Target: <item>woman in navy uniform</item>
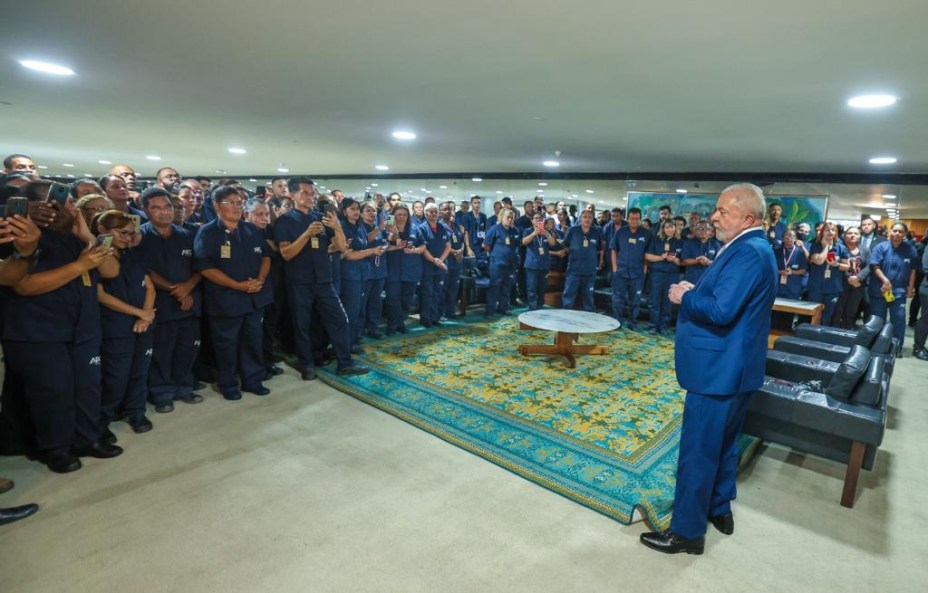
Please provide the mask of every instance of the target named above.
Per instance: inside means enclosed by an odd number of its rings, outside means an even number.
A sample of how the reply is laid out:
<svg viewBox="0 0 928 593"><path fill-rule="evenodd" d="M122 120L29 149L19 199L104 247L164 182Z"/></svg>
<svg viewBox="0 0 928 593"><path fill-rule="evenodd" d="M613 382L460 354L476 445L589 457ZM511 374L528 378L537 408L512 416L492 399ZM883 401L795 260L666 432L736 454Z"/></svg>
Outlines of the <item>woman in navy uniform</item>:
<svg viewBox="0 0 928 593"><path fill-rule="evenodd" d="M201 403L204 397L194 392L193 368L201 345L201 275L193 269L194 232L173 223L173 207L169 193L161 188L150 188L142 192L139 200L150 220L141 227L141 241L136 249L148 267L148 273L156 289L155 306L157 321L153 330L153 351L148 380L148 397L158 413L173 412L175 399L191 404Z"/></svg>
<svg viewBox="0 0 928 593"><path fill-rule="evenodd" d="M383 310L383 294L387 277L387 260L385 253L388 243L388 234L386 227L389 214L381 210L377 202L372 200L364 204L361 210L361 216L364 228L367 233L368 244L370 248L380 248L384 253L377 254L370 260L370 274L365 288L366 302L363 306L365 334L373 338L378 339L383 337L379 327L382 320Z"/></svg>
<svg viewBox="0 0 928 593"><path fill-rule="evenodd" d="M201 227L195 239L194 247L195 265L204 278L206 308L218 364L218 389L225 399L231 401L240 400L242 390L262 396L271 392L262 383L265 373L262 357L262 313L268 299L263 289L270 269L270 253L263 234L254 225L242 221L243 201L235 187L221 186L212 193L217 218ZM241 390L235 375L241 376Z"/></svg>
<svg viewBox="0 0 928 593"><path fill-rule="evenodd" d="M532 218L532 226L523 231L522 243L525 247L526 258L524 263L526 283L527 303L529 310L535 310L543 308L545 295L547 287L547 278L548 272L551 267L551 249L558 247L557 239L552 231L546 229L544 215L536 210Z"/></svg>
<svg viewBox="0 0 928 593"><path fill-rule="evenodd" d="M669 296L670 286L679 281L680 275L679 267L683 244L682 240L676 237L677 227L673 219L662 222L660 230L651 242L645 256L650 265L649 317L648 332L652 334L662 334L669 329L672 311Z"/></svg>
<svg viewBox="0 0 928 593"><path fill-rule="evenodd" d="M425 223L420 226L419 231L426 248L423 254L422 299L420 306L420 323L427 328L433 325L440 325L440 318L442 314L444 299L444 285L448 272L446 261L451 252L451 233L447 226L440 222L438 205L433 202L424 206Z"/></svg>
<svg viewBox="0 0 928 593"><path fill-rule="evenodd" d="M383 246L368 246L368 230L360 221L360 205L355 199L345 197L340 203L341 223L348 246L341 263L341 276L340 297L349 321L351 350L352 354L363 354L360 344L364 327L364 316L367 300L365 291L367 282L370 276L370 259L385 253Z"/></svg>
<svg viewBox="0 0 928 593"><path fill-rule="evenodd" d="M52 206L57 215L43 232L39 244L39 252L33 270L17 284L5 304L3 330L4 352L10 367L16 369L23 381L25 397L43 460L52 471L60 473L75 471L81 467L79 456L110 458L122 454L122 448L103 441L100 426L101 382L100 348L101 336L100 310L96 286L99 278L113 278L119 274L119 264L110 247L93 246L94 238L83 218L75 213L69 199L68 207ZM26 196L35 201L44 201L50 186L49 182L33 181L26 188Z"/></svg>
<svg viewBox="0 0 928 593"><path fill-rule="evenodd" d="M409 312L416 289L422 277L423 253L426 248L416 228L412 228L408 206L401 202L397 202L390 213L394 216L395 224L392 228L388 227L394 237L387 251L388 269L386 300L388 313L387 336L397 332L406 333L407 329L404 321Z"/></svg>
<svg viewBox="0 0 928 593"><path fill-rule="evenodd" d="M453 201L447 201L441 207L440 212L443 224L449 229L451 248L449 256L445 261L448 268L448 276L445 282L443 299L441 307L443 317L451 319L463 316L463 314L455 311L456 305L459 299L460 287L460 280L463 269L463 261L464 253L467 242L467 234L463 226L457 222L455 214Z"/></svg>
<svg viewBox="0 0 928 593"><path fill-rule="evenodd" d="M151 328L155 318L155 287L148 274L148 268L144 260L130 245L136 236L133 220L127 215L115 210L108 210L94 218L94 226L100 236L109 236L120 262L120 272L117 277L101 281L97 287L99 301L102 306L101 314L103 337L101 353L102 370L101 428L103 436L113 442L117 439L107 427L118 417L124 418L135 433L151 431L152 424L145 415L149 370L153 348L153 332Z"/></svg>
<svg viewBox="0 0 928 593"><path fill-rule="evenodd" d="M822 319L822 325L831 325L833 313L843 288L843 275L850 267L848 260L849 255L844 245L838 240L836 225L831 222L825 222L820 229L816 240L812 245L809 256L809 277L807 287L809 301L825 304Z"/></svg>
<svg viewBox="0 0 928 593"><path fill-rule="evenodd" d="M854 329L866 288L859 275L869 264L869 253L860 246L861 231L858 227L852 226L845 230L843 237L845 246L848 250L849 260L849 268L845 274L843 290L838 300L832 321L835 326L846 329Z"/></svg>
<svg viewBox="0 0 928 593"><path fill-rule="evenodd" d="M483 243L483 248L489 255L489 285L487 291L487 299L484 317L488 319L497 312L503 315L509 315L509 310L511 289L518 264L518 246L521 241L518 230L513 226L514 212L508 209L501 209L498 215L500 222L491 227L487 233Z"/></svg>
<svg viewBox="0 0 928 593"><path fill-rule="evenodd" d="M594 308L593 295L595 275L597 271L600 232L593 226L593 213L589 210L585 210L581 213L579 225L570 227L567 232L563 241L564 246L568 249L568 262L565 277L562 305L563 309L573 309L578 298L582 307L585 311L592 312Z"/></svg>
<svg viewBox="0 0 928 593"><path fill-rule="evenodd" d="M803 277L807 274L808 262L804 252L798 244L795 231L790 230L783 234L781 247L773 249L778 269L778 284L777 297L800 300L803 289Z"/></svg>
<svg viewBox="0 0 928 593"><path fill-rule="evenodd" d="M891 228L888 242L884 241L873 247L870 256L870 264L873 275L870 282L869 289L873 314L893 322L894 337L897 341L897 356L901 358L906 328L905 307L906 299L915 297L915 267L917 263L917 249L905 240L909 228L903 223L897 222Z"/></svg>

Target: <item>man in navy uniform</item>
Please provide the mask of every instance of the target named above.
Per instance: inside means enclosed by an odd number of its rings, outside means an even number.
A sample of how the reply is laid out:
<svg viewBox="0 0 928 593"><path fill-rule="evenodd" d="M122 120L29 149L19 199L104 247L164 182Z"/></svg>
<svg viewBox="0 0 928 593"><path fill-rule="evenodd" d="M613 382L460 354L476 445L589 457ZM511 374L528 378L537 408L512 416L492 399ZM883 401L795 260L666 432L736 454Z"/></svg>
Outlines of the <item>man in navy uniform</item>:
<svg viewBox="0 0 928 593"><path fill-rule="evenodd" d="M339 253L347 248L346 238L334 210L324 213L316 210L316 194L313 180L301 176L288 181L289 195L294 201L294 208L276 221L274 235L285 263L285 273L291 317L293 321L296 353L302 380L312 380L316 378L310 331L313 307L318 307L319 317L334 348L338 365L337 374L362 374L370 371L365 367L357 365L352 361L349 321L333 284L332 264L329 257L330 243Z"/></svg>
<svg viewBox="0 0 928 593"><path fill-rule="evenodd" d="M207 313L218 365L218 389L225 399L231 401L241 400L243 390L262 397L271 391L262 384L265 373L262 355L262 320L264 308L272 298L269 285L265 291L265 282L270 269L270 249L257 227L242 220L243 201L236 189L230 186L220 186L213 193L213 203L218 217L200 228L194 243L195 266L204 279L204 291ZM235 375L241 376L241 391Z"/></svg>
<svg viewBox="0 0 928 593"><path fill-rule="evenodd" d="M636 328L642 293L645 281L645 255L652 237L651 233L641 225L641 209L632 207L628 212L628 226L624 226L613 233L610 246L612 271L612 295L613 315L617 320L622 321L622 317L627 301L629 308L629 316L626 327L631 330Z"/></svg>
<svg viewBox="0 0 928 593"><path fill-rule="evenodd" d="M736 493L735 483L738 460L737 442L752 393L763 384L771 312L777 289L777 266L764 232L765 199L760 188L750 184L737 184L724 189L710 219L723 246L713 263L695 285L685 281L671 286L670 301L680 306L676 338L676 372L679 383L686 390L672 522L668 531L643 533L640 540L648 547L666 553L700 554L704 551L705 533L709 522L725 535L734 531L731 503Z"/></svg>
<svg viewBox="0 0 928 593"><path fill-rule="evenodd" d="M170 193L161 188L149 188L140 195L140 202L150 220L141 227L141 241L137 249L149 268L149 274L156 289L157 322L154 327L152 360L149 375L149 399L159 413L173 412L173 401L178 400L192 404L200 403L204 398L193 392L194 384L192 370L200 345L201 275L193 270L194 233L189 229L173 224L173 209Z"/></svg>

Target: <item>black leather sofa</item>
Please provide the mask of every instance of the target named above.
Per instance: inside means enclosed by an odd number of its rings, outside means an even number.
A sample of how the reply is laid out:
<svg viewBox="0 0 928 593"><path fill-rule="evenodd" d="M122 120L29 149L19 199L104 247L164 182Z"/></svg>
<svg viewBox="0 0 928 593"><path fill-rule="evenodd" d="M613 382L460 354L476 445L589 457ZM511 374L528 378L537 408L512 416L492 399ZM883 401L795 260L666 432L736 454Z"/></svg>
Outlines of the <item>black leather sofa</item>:
<svg viewBox="0 0 928 593"><path fill-rule="evenodd" d="M777 350L768 351L765 384L752 396L743 431L764 440L847 464L841 505L853 508L860 470L873 468L885 428L890 376L886 369L887 357L874 355L864 346L854 345L840 363Z"/></svg>
<svg viewBox="0 0 928 593"><path fill-rule="evenodd" d="M873 355L884 358L886 371L892 374L895 360L896 342L893 336L893 324L873 315L860 330L844 330L820 325L802 324L797 327L795 336L781 336L774 344L774 349L781 352L792 353L839 363L846 359L850 354L853 346L858 345L866 347Z"/></svg>

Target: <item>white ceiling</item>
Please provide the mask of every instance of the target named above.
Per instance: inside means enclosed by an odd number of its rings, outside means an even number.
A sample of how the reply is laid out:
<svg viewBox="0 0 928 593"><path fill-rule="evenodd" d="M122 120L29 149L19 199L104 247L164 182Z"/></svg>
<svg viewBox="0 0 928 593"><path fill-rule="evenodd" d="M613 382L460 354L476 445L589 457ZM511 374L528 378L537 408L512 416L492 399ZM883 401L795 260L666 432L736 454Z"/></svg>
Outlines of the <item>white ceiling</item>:
<svg viewBox="0 0 928 593"><path fill-rule="evenodd" d="M493 172L544 172L541 162L560 150L561 173L655 172L890 173L928 174L928 79L926 75L928 3L923 0L837 0L758 2L739 0L657 0L648 2L518 0L461 2L409 0L387 2L272 0L251 3L220 0L134 2L99 0L68 2L37 0L9 9L0 47L0 153L25 152L47 167L46 174L102 174L101 159L128 163L145 175L168 163L186 174L272 175L283 162L291 171L316 175L375 174L374 164L389 164L391 173ZM836 215L848 217L880 204L881 186L817 186L804 193L831 193ZM846 98L867 91L886 91L901 97L897 106L880 112L856 113L845 106ZM928 187L907 185L900 201L905 217L928 217ZM78 74L65 80L23 70L16 59L43 59L71 66ZM398 126L416 130L419 139L404 145L389 135ZM887 168L868 165L867 159L878 154L894 154L900 162ZM506 193L531 192L535 181L512 182ZM603 188L624 196L624 180ZM246 147L248 155L229 155L229 146ZM160 164L145 159L151 154L162 156Z"/></svg>

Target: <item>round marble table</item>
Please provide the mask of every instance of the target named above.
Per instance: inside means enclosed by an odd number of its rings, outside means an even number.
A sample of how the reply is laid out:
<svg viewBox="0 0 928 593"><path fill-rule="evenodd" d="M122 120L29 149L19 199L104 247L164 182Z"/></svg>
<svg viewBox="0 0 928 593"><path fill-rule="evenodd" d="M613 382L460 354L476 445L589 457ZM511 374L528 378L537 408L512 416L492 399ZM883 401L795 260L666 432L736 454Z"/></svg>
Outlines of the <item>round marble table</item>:
<svg viewBox="0 0 928 593"><path fill-rule="evenodd" d="M589 345L579 345L575 343L581 333L597 333L611 331L620 328L620 323L613 318L600 314L582 311L559 309L542 309L519 314L520 329L533 329L555 331L555 340L553 345L544 345L532 344L519 346L519 352L524 356L538 354L557 354L565 357L567 361L566 366L570 368L576 368L575 354L605 354L609 351L605 346Z"/></svg>

